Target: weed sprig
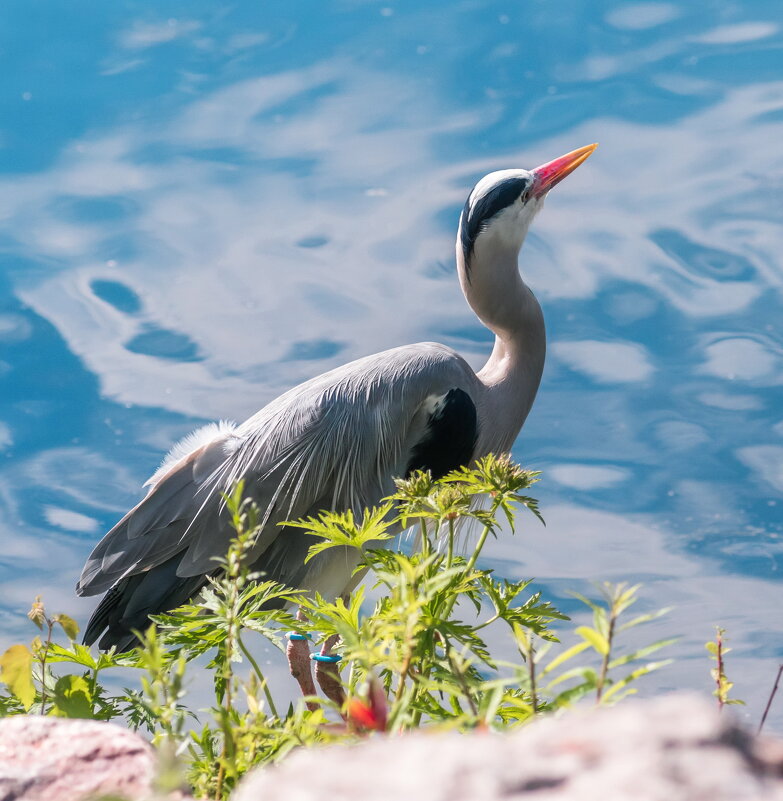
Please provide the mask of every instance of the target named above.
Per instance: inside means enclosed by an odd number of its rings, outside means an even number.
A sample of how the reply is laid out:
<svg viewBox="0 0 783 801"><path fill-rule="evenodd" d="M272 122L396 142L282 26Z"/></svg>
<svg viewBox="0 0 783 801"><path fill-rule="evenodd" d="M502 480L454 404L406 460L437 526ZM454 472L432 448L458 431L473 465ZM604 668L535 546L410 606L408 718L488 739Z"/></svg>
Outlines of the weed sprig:
<svg viewBox="0 0 783 801"><path fill-rule="evenodd" d="M0 657L0 677L9 691L0 695L0 715L35 713L106 720L123 716L130 726L149 728L155 744L185 761L189 782L198 796L224 799L249 767L279 760L294 748L318 743L349 741L377 732L402 732L420 727L509 729L591 695L597 704L609 704L635 691L635 681L669 661L648 661L649 656L673 642L670 638L624 652L618 642L623 631L657 618L667 610L627 618L627 610L638 601L638 586L604 584L599 601L577 596L592 611L593 625L568 626L569 618L531 587L532 581L501 578L481 562L486 543L506 526L514 533L521 508L542 519L535 499L526 494L539 477L503 457L490 456L438 480L419 472L397 482L393 496L364 514L325 512L314 518L286 523L313 536L308 560L335 546L355 551L358 572L371 574L376 601L369 603L364 585L345 598L313 597L252 572L248 563L261 528L259 510L245 498L241 482L226 496L226 508L236 535L199 597L169 614L156 616L134 652L94 655L76 641L78 625L64 615L49 616L38 598L29 617L46 635L27 645L14 645ZM282 651L285 629L311 631L315 643L337 634L346 669L342 678L346 699L343 709L330 711L327 701L309 711L302 702L283 711L244 635L252 631ZM214 705L200 724L186 704L188 666L198 659L213 677ZM130 667L139 671L139 688L111 695L98 680L104 671ZM504 662L491 652L485 633L491 629L508 640L520 659ZM51 667L58 663L78 666L77 673L55 676ZM388 546L403 529L413 532L399 551ZM478 532L464 556L457 540L471 541L470 528ZM292 607L302 607L307 620L293 620ZM55 633L61 630L68 644L56 643Z"/></svg>

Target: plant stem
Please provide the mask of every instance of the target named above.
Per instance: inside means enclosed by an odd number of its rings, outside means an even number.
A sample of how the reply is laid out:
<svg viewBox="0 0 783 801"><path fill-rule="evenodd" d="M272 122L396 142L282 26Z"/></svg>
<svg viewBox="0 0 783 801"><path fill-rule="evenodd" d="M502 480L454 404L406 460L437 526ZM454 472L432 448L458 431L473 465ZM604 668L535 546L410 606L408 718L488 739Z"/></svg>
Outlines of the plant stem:
<svg viewBox="0 0 783 801"><path fill-rule="evenodd" d="M482 623L476 624L473 628L474 631L478 631L490 625L500 619L500 614L494 614L488 619Z"/></svg>
<svg viewBox="0 0 783 801"><path fill-rule="evenodd" d="M717 693L719 712L723 710L724 702L723 682L724 680L723 652L722 631L718 630L716 637L716 645L717 673L716 677Z"/></svg>
<svg viewBox="0 0 783 801"><path fill-rule="evenodd" d="M275 718L279 717L272 695L269 688L268 683L259 666L254 658L243 642L239 633L237 633L237 643L241 650L252 666L263 690L269 708Z"/></svg>
<svg viewBox="0 0 783 801"><path fill-rule="evenodd" d="M232 733L230 721L233 706L232 691L233 672L231 662L239 627L237 619L238 593L237 581L241 563L241 556L234 568L229 561L229 568L227 572L228 588L225 619L226 623L227 636L222 646L224 662L225 695L224 700L225 713L222 721L223 737L223 744L216 788L216 801L221 801L227 759L233 756L233 743L231 739Z"/></svg>
<svg viewBox="0 0 783 801"><path fill-rule="evenodd" d="M607 637L607 652L603 656L596 692L596 703L600 703L602 696L608 673L608 668L611 657L613 638L617 614L616 605L613 599L610 606L610 613Z"/></svg>
<svg viewBox="0 0 783 801"><path fill-rule="evenodd" d="M91 702L91 713L94 714L95 710L95 701L97 689L98 667L96 666L92 671L90 692Z"/></svg>
<svg viewBox="0 0 783 801"><path fill-rule="evenodd" d="M465 572L468 573L473 569L483 548L487 538L491 530L491 525L487 524L483 529L473 553L470 558L465 568ZM497 510L499 504L495 503L491 509L490 514L493 518Z"/></svg>
<svg viewBox="0 0 783 801"><path fill-rule="evenodd" d="M40 714L45 716L45 706L47 698L46 687L46 664L48 653L51 644L54 622L47 617L46 621L48 629L47 638L43 645L39 662L41 667L41 709Z"/></svg>
<svg viewBox="0 0 783 801"><path fill-rule="evenodd" d="M424 518L421 518L420 523L421 527L422 541L422 551L425 556L428 556L431 552L431 544L428 535L427 527Z"/></svg>
<svg viewBox="0 0 783 801"><path fill-rule="evenodd" d="M403 694L405 682L409 674L414 654L414 646L415 644L412 631L415 626L415 621L408 617L405 635L405 646L406 650L401 669L399 682L395 697L395 704L401 700Z"/></svg>
<svg viewBox="0 0 783 801"><path fill-rule="evenodd" d="M470 688L465 679L464 671L456 663L453 657L451 644L446 637L440 636L443 643L446 654L453 673L457 679L474 717L478 718L479 712L478 708L470 692Z"/></svg>
<svg viewBox="0 0 783 801"><path fill-rule="evenodd" d="M448 521L449 532L448 537L447 564L447 569L452 567L454 547L454 520L450 517Z"/></svg>
<svg viewBox="0 0 783 801"><path fill-rule="evenodd" d="M401 700L403 693L405 684L405 680L408 674L412 657L412 651L409 647L403 662L398 687L395 696L395 704Z"/></svg>
<svg viewBox="0 0 783 801"><path fill-rule="evenodd" d="M530 634L528 641L529 645L527 651L527 659L529 675L531 700L533 713L534 715L538 712L537 696L536 677L534 653L532 634Z"/></svg>
<svg viewBox="0 0 783 801"><path fill-rule="evenodd" d="M223 744L217 780L215 801L221 801L223 796L223 787L226 770L226 763L229 758L234 756L233 744L231 741L231 728L230 721L232 706L232 672L229 665L227 671L227 675L225 693L225 716L223 720Z"/></svg>
<svg viewBox="0 0 783 801"><path fill-rule="evenodd" d="M468 575L473 569L483 548L489 534L492 529L492 525L486 524L479 538L472 554L464 569L464 574ZM458 596L454 594L447 602L442 615L442 619L447 619L451 613L456 602ZM495 500L490 510L489 515L493 520L501 501Z"/></svg>
<svg viewBox="0 0 783 801"><path fill-rule="evenodd" d="M783 670L783 663L779 667L773 687L769 696L756 734L760 734L765 723L774 698L776 694Z"/></svg>
<svg viewBox="0 0 783 801"><path fill-rule="evenodd" d="M222 790L225 767L224 763L223 758L221 758L218 771L216 782L215 801L221 801L222 797Z"/></svg>

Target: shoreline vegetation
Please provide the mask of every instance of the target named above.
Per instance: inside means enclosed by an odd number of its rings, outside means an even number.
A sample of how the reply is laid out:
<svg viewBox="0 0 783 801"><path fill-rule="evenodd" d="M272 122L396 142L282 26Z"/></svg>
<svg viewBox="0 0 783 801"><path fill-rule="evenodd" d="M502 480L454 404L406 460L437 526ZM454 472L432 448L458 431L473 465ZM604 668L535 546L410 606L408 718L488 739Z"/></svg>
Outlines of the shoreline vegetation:
<svg viewBox="0 0 783 801"><path fill-rule="evenodd" d="M249 768L279 761L298 746L354 742L377 733L397 734L423 728L507 731L591 697L597 705L610 705L634 693L637 680L671 662L656 655L677 640L671 637L639 647L626 646L626 631L665 616L667 609L637 615L631 610L639 598L640 585L603 583L596 599L573 595L592 612L592 625L577 625L532 587L532 580L510 581L479 565L483 547L505 525L514 533L521 511L541 519L536 500L526 493L539 477L504 456L489 456L470 469L464 468L435 481L425 472L398 481L395 494L357 520L351 512L329 512L295 523L314 537L308 559L332 547L355 550L379 597L370 603L362 585L344 600L310 596L251 573L245 559L260 531L259 510L244 498L241 481L224 499L236 535L220 563L222 570L192 602L154 620L133 652L96 654L77 642L79 625L65 614L49 614L39 596L27 615L40 631L30 644L13 645L0 658L0 716L31 714L120 722L148 734L167 768L163 773L171 787L185 782L199 798L226 799ZM287 630L310 636L314 645L337 636L342 669L339 676L346 699L342 707L318 696L282 709L245 637L253 631L284 653ZM212 674L213 706L199 717L187 704L188 672L196 658ZM732 687L725 670L725 632L719 629L715 641L709 644L718 706L742 702L729 697ZM517 655L513 661L499 660L483 640L488 626L501 627ZM114 695L101 683L108 673L135 668L136 684ZM479 533L464 556L458 546L468 524ZM401 527L413 533L404 551L392 548ZM778 685L776 681L760 725L761 730ZM290 611L297 606L305 613L304 621Z"/></svg>

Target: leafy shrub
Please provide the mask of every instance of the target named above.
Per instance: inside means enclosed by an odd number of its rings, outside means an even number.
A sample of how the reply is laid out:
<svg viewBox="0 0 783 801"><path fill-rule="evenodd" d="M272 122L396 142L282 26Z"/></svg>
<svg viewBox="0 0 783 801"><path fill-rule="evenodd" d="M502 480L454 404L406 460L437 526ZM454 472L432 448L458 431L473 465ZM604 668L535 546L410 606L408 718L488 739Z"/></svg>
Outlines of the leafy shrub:
<svg viewBox="0 0 783 801"><path fill-rule="evenodd" d="M598 602L577 595L592 611L593 623L561 631L568 618L531 588L531 581L509 581L478 565L487 538L498 535L504 520L513 532L520 507L540 518L536 501L525 493L539 477L507 459L488 456L471 469L460 469L435 482L423 472L397 482L396 494L358 519L351 513L325 512L315 518L292 523L314 536L308 559L336 546L357 552L360 571L371 571L380 597L370 605L362 587L345 598L310 597L251 572L245 559L260 531L258 509L244 499L241 482L225 500L236 534L221 565L223 569L193 602L154 620L138 648L128 654L105 653L96 657L76 641L77 625L63 614L50 617L38 599L29 616L47 636L9 649L0 659L0 675L10 693L0 696L0 714L35 713L108 720L122 716L133 728L145 727L158 747L183 756L189 781L197 795L224 799L247 768L280 759L297 746L356 739L377 732L401 732L424 726L466 730L475 728L508 729L592 695L597 703L612 703L634 691L633 682L668 662L645 660L673 640L661 640L643 648L618 653L618 635L667 611L628 617L627 611L637 600L639 586L604 584ZM284 651L286 628L311 634L315 642L338 636L346 701L341 710L322 698L281 711L267 680L243 638L251 630ZM213 679L214 701L209 720L188 724L196 716L185 707L187 664L199 657L206 660ZM104 670L130 667L140 670L140 687L111 696L98 680ZM484 638L488 626L503 627L520 659L504 663L493 656ZM463 556L457 544L469 525L479 529L473 547ZM417 546L399 551L388 547L403 527ZM67 663L79 667L76 673L56 676L52 666ZM298 604L307 619L296 619L289 609ZM249 674L240 678L236 666L246 662ZM69 644L54 642L58 628Z"/></svg>

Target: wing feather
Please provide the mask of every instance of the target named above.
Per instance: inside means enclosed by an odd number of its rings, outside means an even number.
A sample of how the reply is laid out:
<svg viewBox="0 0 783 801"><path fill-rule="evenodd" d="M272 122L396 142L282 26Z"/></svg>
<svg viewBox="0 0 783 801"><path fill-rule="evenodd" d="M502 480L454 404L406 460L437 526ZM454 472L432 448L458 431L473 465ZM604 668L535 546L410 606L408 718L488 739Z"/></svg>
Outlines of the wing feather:
<svg viewBox="0 0 783 801"><path fill-rule="evenodd" d="M245 479L247 492L263 512L265 525L251 558L258 561L272 543L291 532L276 524L317 512L321 506L342 509L374 505L393 489L393 477L405 474L411 450L427 427L421 409L426 398L457 387L471 396L480 391L474 372L455 352L441 345L425 343L376 354L325 374L285 393L240 426L221 424L204 428L176 448L150 480L151 492L102 539L88 559L76 590L81 596L99 593L132 576L161 568L174 558L176 581L213 572L216 557L224 555L231 532L224 510L223 493L239 479ZM284 539L275 547L274 562L285 563L288 552ZM167 594L163 585L156 585L156 597L179 597L179 591ZM137 596L124 598L127 608L137 608ZM110 612L114 621L121 612L115 600ZM298 544L290 556L301 562ZM298 567L292 566L287 572L298 575Z"/></svg>

